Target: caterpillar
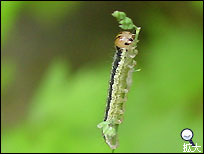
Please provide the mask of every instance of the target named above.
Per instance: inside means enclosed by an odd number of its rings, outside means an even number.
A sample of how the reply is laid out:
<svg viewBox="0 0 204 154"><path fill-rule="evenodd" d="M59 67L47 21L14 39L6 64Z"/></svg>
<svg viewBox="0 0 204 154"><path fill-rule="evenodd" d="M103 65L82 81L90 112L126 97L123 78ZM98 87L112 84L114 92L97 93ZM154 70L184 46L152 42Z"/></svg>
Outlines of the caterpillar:
<svg viewBox="0 0 204 154"><path fill-rule="evenodd" d="M134 66L136 65L136 61L133 58L137 55L138 51L136 49L136 45L135 34L133 34L128 31L123 31L118 34L115 38L115 47L116 51L114 57L114 61L113 59L111 74L110 78L108 94L107 103L105 111L104 121L99 124L98 127L102 129L102 133L106 143L108 144L111 149L116 149L119 145L118 137L117 132L119 124L121 124L123 120L124 109L125 103L127 100L127 94L130 88L132 81L132 74L134 71Z"/></svg>

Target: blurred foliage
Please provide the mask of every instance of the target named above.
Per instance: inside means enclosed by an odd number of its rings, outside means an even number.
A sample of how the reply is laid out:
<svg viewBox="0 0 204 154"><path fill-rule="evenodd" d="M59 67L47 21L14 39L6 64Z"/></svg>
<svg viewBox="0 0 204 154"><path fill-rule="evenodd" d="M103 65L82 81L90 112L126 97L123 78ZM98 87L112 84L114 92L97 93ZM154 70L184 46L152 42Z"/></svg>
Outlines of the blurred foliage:
<svg viewBox="0 0 204 154"><path fill-rule="evenodd" d="M7 62L2 62L1 73L1 93L4 93L8 87L14 79L15 75L15 64L12 63L14 62L5 61Z"/></svg>
<svg viewBox="0 0 204 154"><path fill-rule="evenodd" d="M11 29L14 24L14 23L17 19L18 12L20 9L20 7L22 3L20 2L1 2L1 44L3 43L2 41L6 39L6 33L8 33L8 30Z"/></svg>
<svg viewBox="0 0 204 154"><path fill-rule="evenodd" d="M203 35L202 14L202 3L196 2L184 2L176 3L178 7L172 3L148 2L137 3L137 8L141 8L140 12L136 9L131 10L131 6L136 6L134 2L125 3L103 2L97 3L69 2L2 2L2 33L1 37L5 42L5 46L2 50L1 82L2 98L2 122L1 152L23 152L27 153L38 152L63 153L72 152L111 152L104 141L101 132L96 126L103 118L107 93L109 74L111 66L111 53L95 62L90 59L95 59L94 54L99 55L105 50L111 52L111 43L106 43L113 38L114 32L105 25L116 28L110 12L106 10L109 6L113 11L126 8L125 12L132 17L137 16L135 24L142 27L139 45L139 55L135 58L138 62L137 68L143 69L133 74L133 84L128 95L124 122L119 129L120 147L114 152L155 152L174 153L183 151L183 141L180 136L180 131L185 128L191 128L194 132L194 142L202 146L203 152ZM26 28L27 12L29 17L37 17L30 19L36 24L40 24L48 29L59 31L63 23L66 17L77 18L78 23L87 21L87 28L75 23L76 28L74 32L68 27L69 41L62 41L59 45L67 44L76 48L72 53L63 45L64 50L68 52L69 60L64 56L63 50L56 50L60 55L50 59L50 52L45 52L46 47L49 51L54 47L41 40L42 44L37 44L31 39L21 44L18 51L15 42L14 35L32 33L33 27L28 30ZM29 46L39 46L41 50L31 53L32 49L23 53L24 47ZM104 23L104 27L91 27L90 21L95 23L94 19ZM91 8L96 11L101 3L101 14L96 14L99 18L91 18L95 12L90 12ZM74 61L84 64L73 72ZM18 24L26 27L22 33L18 32ZM57 42L58 36L53 32L49 37L57 38L52 42ZM88 63L81 63L84 57L89 59ZM44 53L49 62L44 59L40 61ZM24 94L31 99L24 100ZM35 72L35 68L40 71L44 68L42 72ZM192 11L185 12L185 7ZM41 39L39 33L36 39ZM166 17L165 11L171 18ZM23 96L21 100L17 95ZM34 87L32 92L29 87ZM112 34L107 35L106 31ZM117 3L120 8L116 8ZM54 29L52 24L56 24ZM48 63L46 68L44 63ZM40 73L42 77L37 77ZM27 95L28 90L31 94ZM10 116L18 119L9 118ZM162 11L164 6L166 10ZM11 46L11 49L6 46Z"/></svg>
<svg viewBox="0 0 204 154"><path fill-rule="evenodd" d="M47 26L48 25L50 26L46 28L48 28L51 27L61 22L58 22L67 16L65 15L68 14L71 12L73 13L77 7L81 4L74 1L67 2L65 1L60 2L60 3L56 1L51 1L49 2L45 1L41 1L37 3L35 2L27 2L23 4L26 5L32 10L30 10L35 19L42 23L43 24Z"/></svg>
<svg viewBox="0 0 204 154"><path fill-rule="evenodd" d="M197 11L200 13L203 13L203 1L192 1L192 5L195 9Z"/></svg>

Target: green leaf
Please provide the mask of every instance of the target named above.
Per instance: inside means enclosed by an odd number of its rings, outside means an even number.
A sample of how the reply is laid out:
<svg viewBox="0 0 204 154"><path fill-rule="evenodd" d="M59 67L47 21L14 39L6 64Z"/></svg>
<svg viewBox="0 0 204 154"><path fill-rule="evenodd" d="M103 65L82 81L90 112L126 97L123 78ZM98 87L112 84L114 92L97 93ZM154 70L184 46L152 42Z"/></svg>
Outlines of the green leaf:
<svg viewBox="0 0 204 154"><path fill-rule="evenodd" d="M135 26L131 19L132 18L126 17L126 14L124 12L116 11L112 13L113 17L115 17L119 23L120 24L119 27L125 30L130 30L134 28L137 29L137 26Z"/></svg>
<svg viewBox="0 0 204 154"><path fill-rule="evenodd" d="M118 21L125 19L126 15L124 12L116 11L115 10L112 14L113 17L117 18Z"/></svg>

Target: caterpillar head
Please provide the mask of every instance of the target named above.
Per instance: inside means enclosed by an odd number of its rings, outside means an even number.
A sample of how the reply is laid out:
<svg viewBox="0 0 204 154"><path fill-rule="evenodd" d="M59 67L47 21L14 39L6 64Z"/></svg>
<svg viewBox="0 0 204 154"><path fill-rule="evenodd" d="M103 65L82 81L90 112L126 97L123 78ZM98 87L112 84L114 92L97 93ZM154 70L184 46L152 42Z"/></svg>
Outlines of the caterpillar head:
<svg viewBox="0 0 204 154"><path fill-rule="evenodd" d="M122 31L124 32L120 32L115 38L115 46L119 48L125 48L126 49L131 45L135 38L135 34L133 34L127 31Z"/></svg>

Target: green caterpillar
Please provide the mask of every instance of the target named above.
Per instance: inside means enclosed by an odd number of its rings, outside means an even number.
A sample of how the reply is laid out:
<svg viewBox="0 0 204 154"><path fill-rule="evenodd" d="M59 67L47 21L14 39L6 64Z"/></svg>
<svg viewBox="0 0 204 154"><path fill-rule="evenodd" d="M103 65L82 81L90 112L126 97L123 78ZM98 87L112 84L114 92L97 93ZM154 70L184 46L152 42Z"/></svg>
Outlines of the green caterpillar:
<svg viewBox="0 0 204 154"><path fill-rule="evenodd" d="M136 62L134 59L138 52L136 48L137 40L140 29L141 28L137 27L133 24L131 19L127 17L126 16L123 12L115 11L112 15L117 18L120 24L123 24L119 26L123 29L131 29L135 28L135 34L130 33L129 31L125 31L121 32L116 36L115 40L115 44L116 52L114 56L114 60L112 66L110 84L109 82L109 87L108 96L105 114L104 121L99 124L98 123L98 128L101 128L105 141L109 146L112 149L116 149L119 145L118 136L117 132L119 124L121 124L123 120L124 109L125 103L127 100L127 94L129 90L132 83L132 74L135 70L134 69Z"/></svg>

